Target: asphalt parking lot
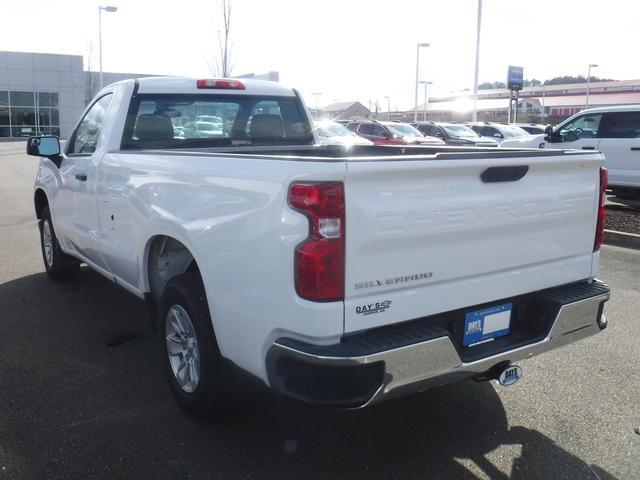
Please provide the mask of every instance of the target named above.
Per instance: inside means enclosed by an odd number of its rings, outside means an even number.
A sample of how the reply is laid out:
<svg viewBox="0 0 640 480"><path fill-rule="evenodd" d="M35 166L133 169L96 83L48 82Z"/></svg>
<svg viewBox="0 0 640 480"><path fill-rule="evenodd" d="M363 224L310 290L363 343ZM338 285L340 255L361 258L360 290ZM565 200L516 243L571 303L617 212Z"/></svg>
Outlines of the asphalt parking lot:
<svg viewBox="0 0 640 480"><path fill-rule="evenodd" d="M363 478L478 479L638 479L640 470L640 251L604 246L600 276L612 287L612 298L604 308L611 324L603 334L522 363L524 379L512 387L468 381L359 411L326 412L308 409L265 392L257 392L253 401L234 410L224 422L199 422L185 415L173 401L160 370L158 357L143 302L84 267L76 282L60 284L49 281L43 269L32 199L32 184L38 160L24 155L24 143L0 143L0 450L0 478L207 478L350 479Z"/></svg>

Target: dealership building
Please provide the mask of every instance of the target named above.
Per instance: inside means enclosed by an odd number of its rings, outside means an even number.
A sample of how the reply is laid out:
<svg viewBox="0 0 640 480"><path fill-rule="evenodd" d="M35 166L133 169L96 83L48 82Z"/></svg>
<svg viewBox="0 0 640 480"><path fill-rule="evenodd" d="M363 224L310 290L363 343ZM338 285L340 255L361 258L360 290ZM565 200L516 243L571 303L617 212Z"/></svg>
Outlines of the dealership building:
<svg viewBox="0 0 640 480"><path fill-rule="evenodd" d="M64 138L69 135L86 105L99 88L99 73L84 71L82 55L68 55L33 53L0 51L0 138L15 137L26 137L38 134L49 134L58 135ZM128 78L150 76L146 74L121 73L104 72L104 85Z"/></svg>
<svg viewBox="0 0 640 480"><path fill-rule="evenodd" d="M621 80L600 82L565 84L525 87L519 92L518 109L518 118L522 121L556 123L586 108L614 106L634 104L640 104L640 80ZM426 111L426 119L444 121L464 121L469 120L473 106L473 97L471 92L466 91L431 99L426 103L418 106L418 115L421 120ZM479 90L477 103L478 119L488 121L505 121L508 115L510 91L506 88ZM590 92L587 100L587 88Z"/></svg>

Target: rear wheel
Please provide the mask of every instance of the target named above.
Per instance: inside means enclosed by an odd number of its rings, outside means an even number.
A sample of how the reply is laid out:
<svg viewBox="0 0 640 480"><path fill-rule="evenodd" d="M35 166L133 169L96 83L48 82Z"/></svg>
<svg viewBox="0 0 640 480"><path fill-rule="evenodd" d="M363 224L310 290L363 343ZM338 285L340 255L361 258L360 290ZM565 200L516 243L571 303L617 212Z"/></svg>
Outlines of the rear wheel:
<svg viewBox="0 0 640 480"><path fill-rule="evenodd" d="M49 209L48 207L44 207L41 217L40 226L40 230L41 248L46 271L50 278L57 281L66 281L74 279L78 274L80 266L80 261L64 253L61 249L54 230Z"/></svg>
<svg viewBox="0 0 640 480"><path fill-rule="evenodd" d="M174 277L167 284L162 295L159 312L159 332L164 371L172 393L180 405L191 414L197 417L210 417L221 407L227 406L230 391L233 387L233 373L220 354L213 330L204 288L198 272L191 272Z"/></svg>

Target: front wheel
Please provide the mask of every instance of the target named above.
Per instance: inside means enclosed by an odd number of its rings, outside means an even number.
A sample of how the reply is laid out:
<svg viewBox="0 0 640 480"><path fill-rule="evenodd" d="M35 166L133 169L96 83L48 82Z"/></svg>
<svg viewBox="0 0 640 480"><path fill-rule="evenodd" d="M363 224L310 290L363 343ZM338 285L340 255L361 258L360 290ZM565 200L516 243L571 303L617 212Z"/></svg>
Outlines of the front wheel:
<svg viewBox="0 0 640 480"><path fill-rule="evenodd" d="M50 278L57 281L66 281L74 279L78 274L80 266L80 262L76 259L64 253L61 249L52 224L49 208L45 207L42 212L40 223L40 234L42 255L46 271Z"/></svg>
<svg viewBox="0 0 640 480"><path fill-rule="evenodd" d="M233 382L231 370L220 355L213 329L203 285L198 272L191 272L174 277L167 283L162 295L159 312L159 332L164 371L171 391L178 403L188 412L197 417L210 417L228 401Z"/></svg>

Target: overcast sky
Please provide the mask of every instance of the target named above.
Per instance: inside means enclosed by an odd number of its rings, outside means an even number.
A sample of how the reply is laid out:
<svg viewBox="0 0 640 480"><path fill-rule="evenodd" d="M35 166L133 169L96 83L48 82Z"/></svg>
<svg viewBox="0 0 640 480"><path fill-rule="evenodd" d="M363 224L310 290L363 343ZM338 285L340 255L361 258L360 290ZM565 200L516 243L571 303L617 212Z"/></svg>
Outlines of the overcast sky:
<svg viewBox="0 0 640 480"><path fill-rule="evenodd" d="M417 42L431 42L431 47L421 51L421 77L435 83L429 89L435 96L473 86L477 0L421 0L417 1L303 0L233 0L232 26L234 74L279 70L281 81L301 90L310 104L316 103L310 92L321 92L320 106L336 101L379 99L382 110L387 110L385 96L391 96L391 109L412 107ZM585 75L589 62L601 65L592 74L619 79L640 78L640 63L635 52L640 36L640 2L629 0L484 0L479 81L505 81L508 64L524 66L525 78L544 79L562 75ZM103 66L105 71L200 76L212 76L209 67L217 55L216 31L221 23L218 0L105 0L118 7L118 12L103 14ZM92 0L1 0L0 50L84 55L86 68L92 47L91 69L98 70L97 5Z"/></svg>

